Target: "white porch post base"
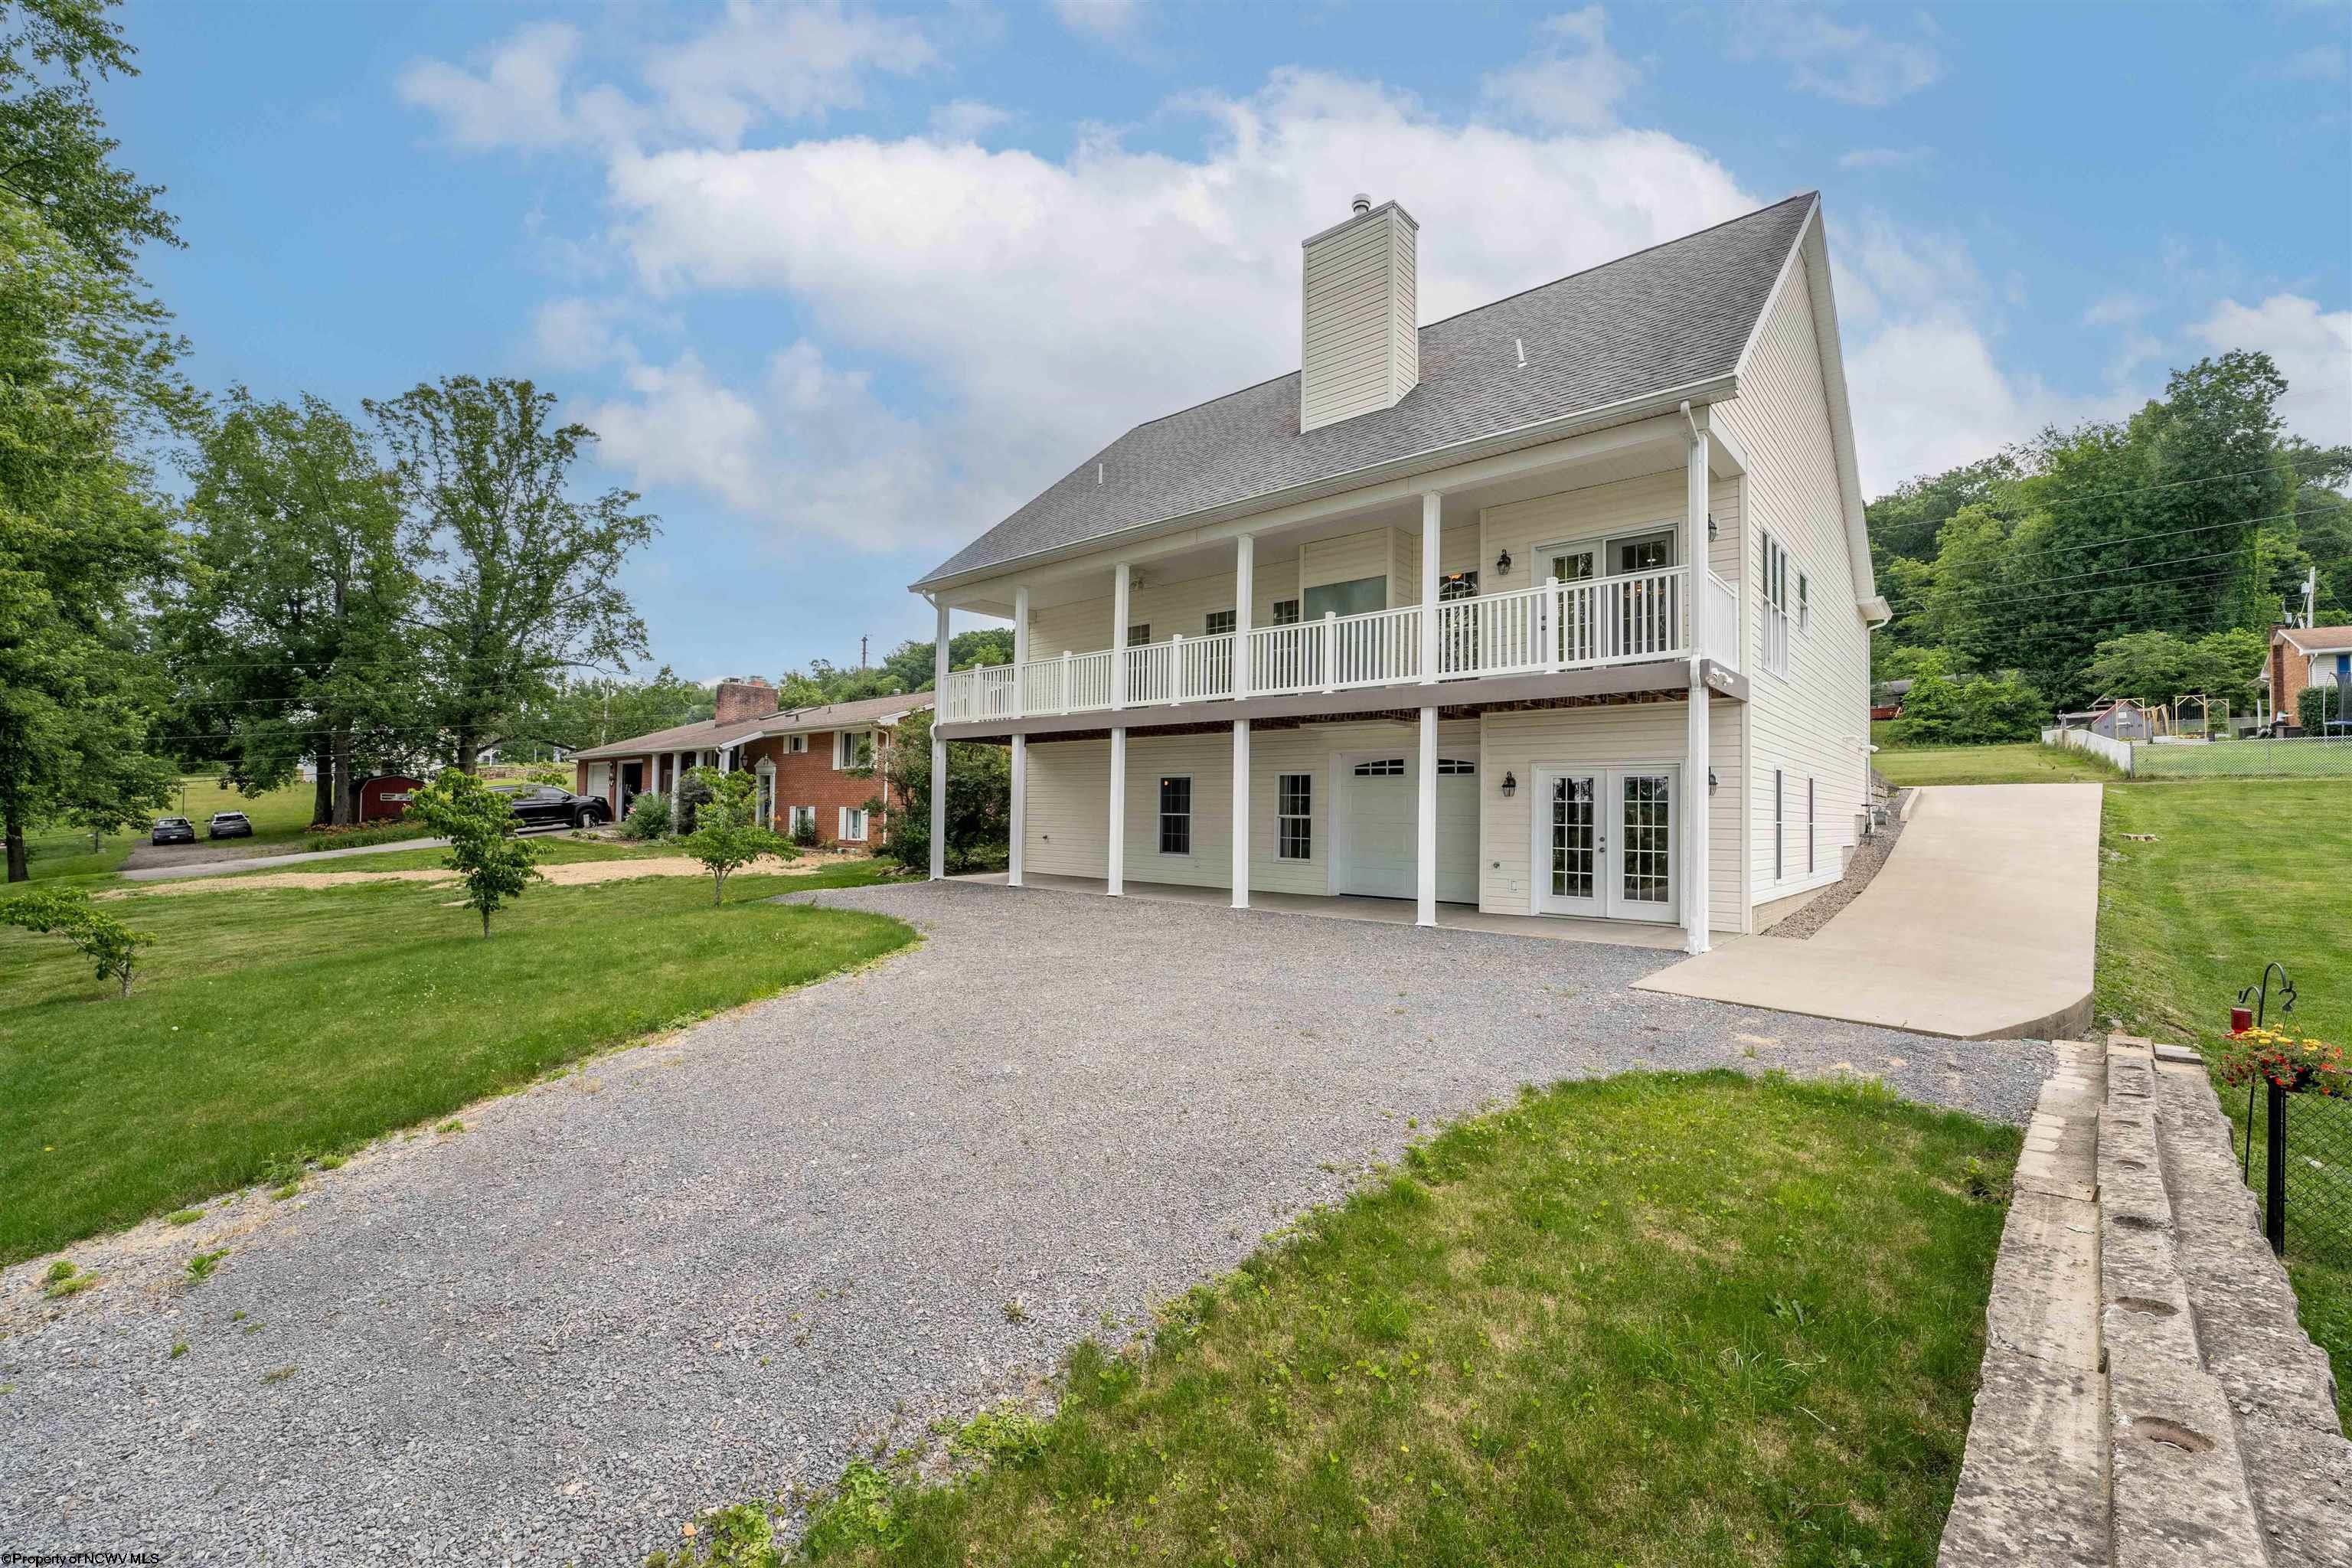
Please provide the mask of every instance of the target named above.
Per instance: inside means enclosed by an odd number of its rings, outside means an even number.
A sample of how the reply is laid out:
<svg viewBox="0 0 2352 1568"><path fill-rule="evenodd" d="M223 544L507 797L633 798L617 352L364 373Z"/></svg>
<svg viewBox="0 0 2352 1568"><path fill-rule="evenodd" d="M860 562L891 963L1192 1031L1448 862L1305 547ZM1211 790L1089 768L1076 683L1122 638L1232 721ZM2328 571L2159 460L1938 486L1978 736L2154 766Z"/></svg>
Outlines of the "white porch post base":
<svg viewBox="0 0 2352 1568"><path fill-rule="evenodd" d="M1250 772L1250 720L1235 720L1233 728L1233 784L1231 903L1236 910L1250 908L1250 865L1249 835L1251 785Z"/></svg>
<svg viewBox="0 0 2352 1568"><path fill-rule="evenodd" d="M1010 766L1010 809L1008 880L1012 887L1024 886L1025 794L1026 753L1025 736L1016 734L1012 738Z"/></svg>
<svg viewBox="0 0 2352 1568"><path fill-rule="evenodd" d="M1111 897L1124 896L1124 855L1127 757L1127 730L1122 724L1110 730L1110 749L1107 867L1107 890Z"/></svg>
<svg viewBox="0 0 2352 1568"><path fill-rule="evenodd" d="M1417 794L1417 926L1436 926L1436 882L1437 709L1424 706L1419 710L1419 786Z"/></svg>
<svg viewBox="0 0 2352 1568"><path fill-rule="evenodd" d="M1686 758L1683 780L1684 845L1683 913L1686 953L1705 953L1709 948L1709 691L1703 680L1695 677L1688 698ZM1699 661L1693 659L1695 673Z"/></svg>

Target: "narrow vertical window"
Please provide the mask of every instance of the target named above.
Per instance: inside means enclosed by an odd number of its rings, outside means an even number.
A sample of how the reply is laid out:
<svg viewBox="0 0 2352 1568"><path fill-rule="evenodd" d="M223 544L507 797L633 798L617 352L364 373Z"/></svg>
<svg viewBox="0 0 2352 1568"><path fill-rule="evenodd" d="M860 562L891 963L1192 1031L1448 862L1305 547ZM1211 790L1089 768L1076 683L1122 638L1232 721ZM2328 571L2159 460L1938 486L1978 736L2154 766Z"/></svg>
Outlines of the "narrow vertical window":
<svg viewBox="0 0 2352 1568"><path fill-rule="evenodd" d="M1816 870L1817 839L1816 793L1816 779L1809 775L1807 782L1807 868L1809 875Z"/></svg>
<svg viewBox="0 0 2352 1568"><path fill-rule="evenodd" d="M1192 779L1188 776L1161 777L1159 784L1160 803L1159 809L1160 828L1159 852L1164 855L1189 856L1192 852Z"/></svg>
<svg viewBox="0 0 2352 1568"><path fill-rule="evenodd" d="M1278 858L1302 861L1311 859L1312 845L1311 818L1312 774L1306 773L1282 773L1277 778L1277 824Z"/></svg>
<svg viewBox="0 0 2352 1568"><path fill-rule="evenodd" d="M1776 881L1784 879L1784 821L1783 771L1775 769L1773 800L1774 807L1774 865L1773 877Z"/></svg>

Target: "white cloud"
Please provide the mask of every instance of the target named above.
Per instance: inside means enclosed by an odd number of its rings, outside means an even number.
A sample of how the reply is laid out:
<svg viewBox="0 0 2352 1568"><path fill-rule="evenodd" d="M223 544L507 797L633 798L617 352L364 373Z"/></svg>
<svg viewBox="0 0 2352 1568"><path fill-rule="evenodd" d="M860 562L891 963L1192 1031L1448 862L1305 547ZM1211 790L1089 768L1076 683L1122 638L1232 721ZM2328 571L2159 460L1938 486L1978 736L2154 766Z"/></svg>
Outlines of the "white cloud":
<svg viewBox="0 0 2352 1568"><path fill-rule="evenodd" d="M625 302L567 296L542 303L534 313L531 340L539 357L561 370L583 370L616 360L635 360L635 346L615 331L615 323L628 310Z"/></svg>
<svg viewBox="0 0 2352 1568"><path fill-rule="evenodd" d="M921 427L890 412L875 399L866 373L835 369L814 344L802 340L772 357L759 385L746 393L720 384L690 350L668 366L636 365L625 378L629 395L576 410L601 438L601 458L631 468L640 485L674 484L709 490L737 512L769 521L787 535L805 531L863 548L960 541L967 521L955 513L931 443ZM889 535L877 535L877 517L910 522Z"/></svg>
<svg viewBox="0 0 2352 1568"><path fill-rule="evenodd" d="M2257 349L2269 354L2290 385L2279 410L2290 431L2320 444L2352 443L2352 310L2325 311L2311 299L2282 292L2249 308L2230 298L2220 302L2207 318L2190 327L2190 334L2216 353L2235 349Z"/></svg>
<svg viewBox="0 0 2352 1568"><path fill-rule="evenodd" d="M650 50L641 69L655 101L643 103L609 84L577 84L583 39L578 29L562 23L530 23L490 49L479 72L434 58L413 62L396 83L403 101L437 115L449 140L462 146L544 148L577 143L615 146L649 138L732 145L762 119L808 120L865 102L865 82L877 72L908 76L936 63L936 53L917 24L827 4L772 8L732 0L719 23L685 42Z"/></svg>
<svg viewBox="0 0 2352 1568"><path fill-rule="evenodd" d="M418 60L402 71L396 85L403 101L437 114L449 139L461 146L481 148L505 144L541 149L575 141L582 130L564 84L580 50L579 30L560 22L526 25L489 51L479 75L439 60Z"/></svg>
<svg viewBox="0 0 2352 1568"><path fill-rule="evenodd" d="M1014 118L1011 111L976 100L961 99L936 106L929 113L929 125L934 133L950 141L975 142L1010 123Z"/></svg>
<svg viewBox="0 0 2352 1568"><path fill-rule="evenodd" d="M1885 169L1906 167L1923 163L1931 156L1931 149L1921 146L1907 148L1866 148L1849 151L1839 158L1839 167L1848 170Z"/></svg>
<svg viewBox="0 0 2352 1568"><path fill-rule="evenodd" d="M1143 7L1139 0L1053 0L1053 10L1066 26L1107 40L1119 40L1132 37L1140 25Z"/></svg>
<svg viewBox="0 0 2352 1568"><path fill-rule="evenodd" d="M829 359L904 366L952 504L893 511L884 493L859 518L859 534L879 549L914 538L969 539L1132 424L1296 367L1298 241L1340 216L1355 189L1403 202L1421 223L1420 307L1424 322L1716 222L1758 205L1711 157L1669 135L1626 132L1575 138L1444 122L1377 85L1286 71L1251 98L1192 100L1214 122L1207 152L1191 159L1093 140L1061 160L929 138L811 140L775 148L615 154L609 168L611 204L623 215L616 237L651 293L715 289L782 294L821 327ZM744 448L794 466L772 475L767 491L831 482L806 472L822 445L787 443ZM688 376L656 389L673 401L703 390Z"/></svg>
<svg viewBox="0 0 2352 1568"><path fill-rule="evenodd" d="M1616 103L1638 83L1640 72L1611 47L1605 37L1605 10L1598 5L1553 16L1538 25L1539 46L1536 53L1519 64L1484 78L1481 89L1489 100L1541 125L1581 129L1600 128L1613 122Z"/></svg>
<svg viewBox="0 0 2352 1568"><path fill-rule="evenodd" d="M2347 74L2346 52L2340 45L2320 44L2300 50L2279 62L2274 74L2284 79L2333 81L2342 79Z"/></svg>
<svg viewBox="0 0 2352 1568"><path fill-rule="evenodd" d="M1869 25L1839 23L1824 11L1768 0L1754 0L1732 13L1732 47L1736 58L1776 58L1790 67L1790 85L1846 104L1881 108L1934 83L1942 75L1942 63L1923 16L1920 29L1930 37L1899 37L1884 35Z"/></svg>
<svg viewBox="0 0 2352 1568"><path fill-rule="evenodd" d="M828 110L862 105L865 79L875 71L908 76L934 63L937 56L919 26L909 21L824 5L777 8L731 0L721 24L688 42L656 53L646 68L646 79L661 96L667 121L690 133L731 145L763 117L820 118Z"/></svg>

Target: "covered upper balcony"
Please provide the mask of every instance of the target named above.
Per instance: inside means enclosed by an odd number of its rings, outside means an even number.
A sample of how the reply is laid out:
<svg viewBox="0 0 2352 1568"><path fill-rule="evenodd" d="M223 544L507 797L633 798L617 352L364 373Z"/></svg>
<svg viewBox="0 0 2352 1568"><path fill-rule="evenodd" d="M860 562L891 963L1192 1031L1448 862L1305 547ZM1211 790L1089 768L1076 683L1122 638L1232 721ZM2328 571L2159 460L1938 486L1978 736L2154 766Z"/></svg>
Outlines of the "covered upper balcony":
<svg viewBox="0 0 2352 1568"><path fill-rule="evenodd" d="M1616 670L1618 679L1586 682L1594 690L1684 685L1696 656L1717 689L1739 696L1748 625L1742 594L1741 454L1726 434L1708 440L1705 411L1662 416L1440 472L1009 573L950 595L955 607L1010 616L1015 624L1015 662L950 673L940 691L939 721L949 735L1002 733L1008 723L1138 710L1134 722L1202 718L1202 703L1244 717L1276 700L1294 711L1328 695L1335 709L1361 707L1367 693L1445 683L1448 701L1502 700L1576 685L1539 679ZM1424 690L1395 693L1418 706L1432 698Z"/></svg>

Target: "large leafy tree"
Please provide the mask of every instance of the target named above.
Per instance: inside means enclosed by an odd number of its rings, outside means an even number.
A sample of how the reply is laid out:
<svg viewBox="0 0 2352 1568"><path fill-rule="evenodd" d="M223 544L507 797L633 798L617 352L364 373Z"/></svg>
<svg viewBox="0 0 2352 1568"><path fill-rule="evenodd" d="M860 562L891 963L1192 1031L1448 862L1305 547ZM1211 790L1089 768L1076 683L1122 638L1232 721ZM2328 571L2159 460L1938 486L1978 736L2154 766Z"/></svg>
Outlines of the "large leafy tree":
<svg viewBox="0 0 2352 1568"><path fill-rule="evenodd" d="M94 77L130 70L129 52L100 5L85 0L40 0L0 8L0 816L10 881L29 877L26 839L34 826L62 818L99 831L123 826L164 799L173 769L150 744L159 690L143 658L142 596L169 557L166 513L142 454L155 438L184 427L196 400L173 368L182 346L161 307L142 293L128 266L140 242L174 239L153 190L118 169L88 90Z"/></svg>
<svg viewBox="0 0 2352 1568"><path fill-rule="evenodd" d="M109 16L113 0L14 0L0 7L0 189L42 217L47 226L103 272L127 274L137 246L147 241L179 244L174 220L160 207L161 187L142 184L111 161L119 143L108 136L90 93L94 82L110 75L135 76L131 50Z"/></svg>
<svg viewBox="0 0 2352 1568"><path fill-rule="evenodd" d="M596 437L584 425L553 423L555 398L526 380L455 376L385 401L365 403L389 453L413 545L425 564L421 642L430 701L446 751L462 771L473 772L480 752L514 732L514 721L530 703L546 700L558 676L572 669L621 668L646 649L646 628L614 579L628 553L657 533L657 519L636 510L637 493L618 488L584 501L570 494L571 470Z"/></svg>
<svg viewBox="0 0 2352 1568"><path fill-rule="evenodd" d="M391 482L361 430L324 400L306 395L297 404L258 400L241 388L231 393L226 416L205 433L194 468L184 588L168 619L175 668L184 689L184 754L215 761L250 795L284 785L305 758L317 763L316 822L353 821L359 783L382 763L417 750L424 713L417 683L412 620L422 584L404 543Z"/></svg>
<svg viewBox="0 0 2352 1568"><path fill-rule="evenodd" d="M554 748L574 751L712 718L716 707L712 689L683 679L665 664L649 679L639 680L599 675L557 679L546 691L523 702L509 724L509 737L500 746L501 758L510 761L538 761L551 758Z"/></svg>
<svg viewBox="0 0 2352 1568"><path fill-rule="evenodd" d="M187 416L193 398L171 369L179 344L164 329L163 314L123 277L100 267L7 193L0 191L0 805L10 881L27 879L26 837L37 824L64 819L100 831L122 827L163 801L175 770L149 742L161 690L145 658L140 613L146 588L164 568L171 550L165 509L136 452L142 433Z"/></svg>

